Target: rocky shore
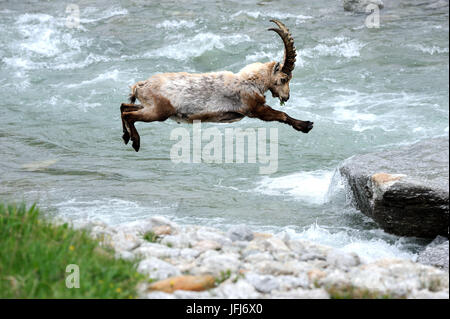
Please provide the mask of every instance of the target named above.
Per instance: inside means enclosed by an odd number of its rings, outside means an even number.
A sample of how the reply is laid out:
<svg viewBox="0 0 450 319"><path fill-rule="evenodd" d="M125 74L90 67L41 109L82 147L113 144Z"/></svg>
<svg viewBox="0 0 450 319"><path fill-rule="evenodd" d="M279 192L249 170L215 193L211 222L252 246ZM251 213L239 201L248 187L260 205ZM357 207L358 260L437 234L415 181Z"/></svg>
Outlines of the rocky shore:
<svg viewBox="0 0 450 319"><path fill-rule="evenodd" d="M115 258L136 260L138 272L145 274L154 282L139 284L140 298L449 298L449 273L440 269L408 260L386 259L365 264L356 254L302 240L291 238L286 233L272 234L252 232L246 225L234 226L225 231L209 227L188 225L179 225L161 216L154 216L149 219L112 226L97 222L74 222L74 227L89 230L91 235L101 241L102 245L112 247L115 252Z"/></svg>

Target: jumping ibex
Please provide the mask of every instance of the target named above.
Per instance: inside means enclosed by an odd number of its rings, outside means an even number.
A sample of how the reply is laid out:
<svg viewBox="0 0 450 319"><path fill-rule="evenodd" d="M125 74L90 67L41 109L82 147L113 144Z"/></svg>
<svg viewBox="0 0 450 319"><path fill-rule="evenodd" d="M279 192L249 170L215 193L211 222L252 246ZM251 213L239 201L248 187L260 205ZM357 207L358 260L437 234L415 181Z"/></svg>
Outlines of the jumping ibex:
<svg viewBox="0 0 450 319"><path fill-rule="evenodd" d="M287 27L278 20L270 20L280 27L268 29L277 32L284 43L284 60L282 64L277 62L255 63L246 66L236 74L228 71L199 74L192 74L183 72L158 74L154 75L147 80L135 83L131 88L130 100L132 104L122 103L121 108L121 113L125 145L132 139L132 145L136 152L140 149L140 137L134 125L138 121L148 122L163 121L170 118L178 122L186 122L191 123L195 120L226 123L238 121L245 117L256 118L266 121L277 121L288 124L295 129L307 134L313 127L313 122L297 120L291 117L285 113L274 109L267 105L264 95L268 90L283 103L289 99L289 85L296 58L296 52L293 39ZM134 104L138 98L142 105Z"/></svg>

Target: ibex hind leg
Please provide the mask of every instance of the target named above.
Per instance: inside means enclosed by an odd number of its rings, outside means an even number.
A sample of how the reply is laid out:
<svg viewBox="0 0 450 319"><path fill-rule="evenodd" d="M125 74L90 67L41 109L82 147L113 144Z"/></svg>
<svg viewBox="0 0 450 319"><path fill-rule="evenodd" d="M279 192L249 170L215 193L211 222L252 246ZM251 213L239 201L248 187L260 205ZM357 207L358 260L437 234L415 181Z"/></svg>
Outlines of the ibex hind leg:
<svg viewBox="0 0 450 319"><path fill-rule="evenodd" d="M120 106L122 121L123 135L122 137L124 141L125 144L129 144L128 143L132 134L132 129L128 123L123 118L123 112L135 111L139 110L143 108L143 106L139 105L122 103L121 108Z"/></svg>

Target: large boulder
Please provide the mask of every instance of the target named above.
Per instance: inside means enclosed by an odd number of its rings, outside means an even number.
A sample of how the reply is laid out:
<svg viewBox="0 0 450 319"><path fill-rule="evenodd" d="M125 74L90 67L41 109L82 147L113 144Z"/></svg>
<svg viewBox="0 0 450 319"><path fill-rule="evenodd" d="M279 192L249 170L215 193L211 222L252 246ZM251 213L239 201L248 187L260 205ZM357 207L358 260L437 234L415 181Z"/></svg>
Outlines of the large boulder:
<svg viewBox="0 0 450 319"><path fill-rule="evenodd" d="M352 197L355 205L360 211L374 220L387 232L399 235L433 238L439 235L448 237L449 199L449 138L433 138L420 141L412 145L391 150L354 156L344 161L339 170Z"/></svg>

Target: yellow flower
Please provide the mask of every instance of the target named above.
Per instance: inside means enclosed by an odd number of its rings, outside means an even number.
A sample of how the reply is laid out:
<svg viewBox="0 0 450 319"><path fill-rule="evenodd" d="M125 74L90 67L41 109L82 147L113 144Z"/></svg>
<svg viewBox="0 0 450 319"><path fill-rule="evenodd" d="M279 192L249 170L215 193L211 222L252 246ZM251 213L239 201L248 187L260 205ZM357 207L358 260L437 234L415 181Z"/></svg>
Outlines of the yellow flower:
<svg viewBox="0 0 450 319"><path fill-rule="evenodd" d="M122 290L119 286L116 290L117 293L120 293Z"/></svg>
<svg viewBox="0 0 450 319"><path fill-rule="evenodd" d="M72 245L70 245L69 249L70 251L74 251L75 249L76 248Z"/></svg>

